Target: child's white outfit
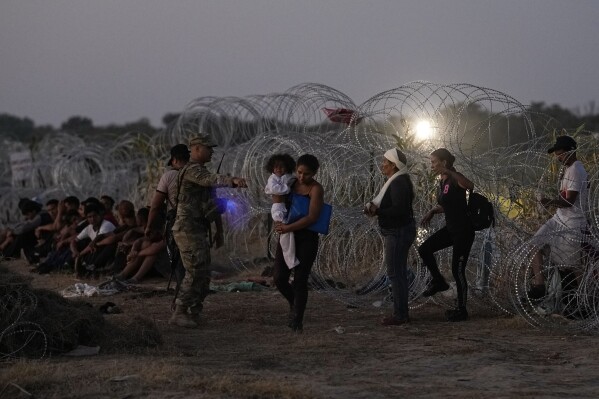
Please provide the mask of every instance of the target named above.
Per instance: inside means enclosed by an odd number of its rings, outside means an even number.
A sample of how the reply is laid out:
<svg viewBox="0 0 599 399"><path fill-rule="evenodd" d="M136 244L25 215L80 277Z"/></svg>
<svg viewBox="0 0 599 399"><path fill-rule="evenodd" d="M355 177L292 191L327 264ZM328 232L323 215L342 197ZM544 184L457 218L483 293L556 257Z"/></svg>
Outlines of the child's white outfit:
<svg viewBox="0 0 599 399"><path fill-rule="evenodd" d="M287 174L279 176L273 173L268 179L265 189L265 193L268 195L287 195L290 191L290 186L296 178L291 174ZM293 233L285 233L280 235L280 244L282 248L284 258L286 263L290 269L298 265L299 261L295 255L295 243ZM271 209L271 214L274 221L284 222L287 216L288 211L284 202L279 203L273 203Z"/></svg>

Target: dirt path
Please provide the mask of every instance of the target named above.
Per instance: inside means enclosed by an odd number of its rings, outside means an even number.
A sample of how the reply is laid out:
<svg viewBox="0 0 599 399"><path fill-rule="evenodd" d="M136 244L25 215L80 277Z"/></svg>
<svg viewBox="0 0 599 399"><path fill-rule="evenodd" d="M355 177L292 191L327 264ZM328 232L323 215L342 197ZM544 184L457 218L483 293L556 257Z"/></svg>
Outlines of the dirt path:
<svg viewBox="0 0 599 399"><path fill-rule="evenodd" d="M14 383L39 398L361 398L420 397L598 397L599 390L599 346L594 336L572 336L561 332L535 330L518 317L492 315L476 310L468 322L451 324L443 321L443 309L431 303L412 311L413 322L403 327L382 327L377 323L387 310L373 307L353 309L325 294L311 292L302 334L293 334L286 326L286 305L278 293L270 288L261 292L217 293L207 297L202 325L198 329L184 330L167 325L171 297L151 289L165 289L165 282L148 283L144 291L88 299L96 307L110 299L123 310L123 314L105 315L105 319L117 324L141 314L155 323L165 342L157 348L128 350L124 348L108 353L101 348L99 355L81 358L58 356L40 361L21 361L0 364L0 398L27 397L9 383ZM7 267L33 277L32 286L59 291L75 281L71 276L58 275L41 276L30 274L20 262L8 262Z"/></svg>

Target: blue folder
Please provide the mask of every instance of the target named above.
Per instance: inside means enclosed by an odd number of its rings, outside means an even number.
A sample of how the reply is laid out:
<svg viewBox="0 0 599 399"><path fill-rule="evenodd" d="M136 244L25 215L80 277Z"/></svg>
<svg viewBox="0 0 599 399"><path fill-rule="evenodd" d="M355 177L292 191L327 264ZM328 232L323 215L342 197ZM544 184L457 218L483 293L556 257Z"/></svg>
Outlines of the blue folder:
<svg viewBox="0 0 599 399"><path fill-rule="evenodd" d="M309 214L309 210L310 198L306 196L291 193L291 203L288 215L288 223L292 223ZM319 217L317 221L311 225L307 227L307 229L324 235L328 234L332 212L332 206L329 204L323 203Z"/></svg>

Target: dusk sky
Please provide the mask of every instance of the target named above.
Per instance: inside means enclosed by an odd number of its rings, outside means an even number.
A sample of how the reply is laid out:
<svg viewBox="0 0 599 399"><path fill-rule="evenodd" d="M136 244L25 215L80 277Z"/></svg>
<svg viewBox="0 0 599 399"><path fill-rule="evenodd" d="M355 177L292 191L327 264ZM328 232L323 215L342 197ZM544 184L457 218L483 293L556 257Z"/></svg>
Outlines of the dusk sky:
<svg viewBox="0 0 599 399"><path fill-rule="evenodd" d="M146 117L157 127L165 113L181 111L188 102L200 96L242 96L280 92L300 83L322 83L343 92L359 104L378 93L418 80L440 83L468 83L505 92L525 104L538 100L585 112L591 101L599 100L599 0L587 0L261 0L1 0L0 5L0 112L33 119L37 125L49 123L58 126L72 115L90 116L95 125L130 122Z"/></svg>

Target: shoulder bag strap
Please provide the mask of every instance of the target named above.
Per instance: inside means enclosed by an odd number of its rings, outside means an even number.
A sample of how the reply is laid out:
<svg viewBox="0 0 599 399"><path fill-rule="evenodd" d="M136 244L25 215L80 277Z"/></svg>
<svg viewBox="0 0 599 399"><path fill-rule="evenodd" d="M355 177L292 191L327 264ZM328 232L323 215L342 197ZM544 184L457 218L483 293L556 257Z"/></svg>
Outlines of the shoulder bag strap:
<svg viewBox="0 0 599 399"><path fill-rule="evenodd" d="M188 162L179 173L177 177L177 187L176 204L174 204L174 209L177 210L178 208L179 198L181 186L185 173L190 165Z"/></svg>

